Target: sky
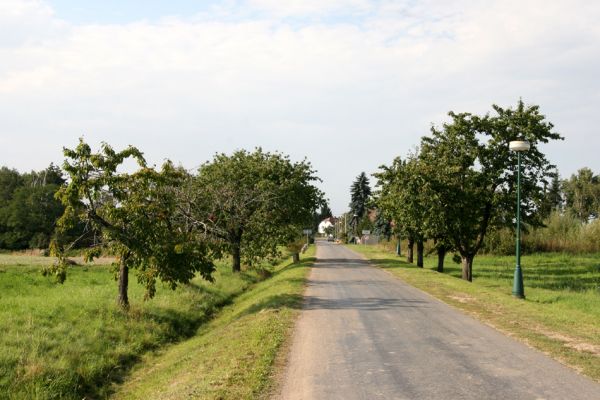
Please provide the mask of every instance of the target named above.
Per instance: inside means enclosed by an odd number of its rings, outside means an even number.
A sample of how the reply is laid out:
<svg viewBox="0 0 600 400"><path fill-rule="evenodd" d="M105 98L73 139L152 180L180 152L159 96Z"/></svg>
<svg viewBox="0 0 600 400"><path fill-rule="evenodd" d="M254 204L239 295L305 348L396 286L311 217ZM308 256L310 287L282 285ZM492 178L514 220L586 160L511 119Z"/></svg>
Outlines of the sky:
<svg viewBox="0 0 600 400"><path fill-rule="evenodd" d="M542 147L564 178L586 165L600 175L600 23L600 2L585 0L396 0L235 0L213 1L103 0L0 0L0 164L23 171L45 168L51 162L62 164L62 147L74 147L81 136L96 149L103 140L118 150L130 144L140 148L151 163L159 165L167 158L192 170L218 153L258 147L287 154L294 160L308 159L316 169L335 215L347 211L350 184L361 171L369 173L414 149L431 127L447 121L447 111L490 113L492 104L513 108L521 97L526 104L536 104L565 140Z"/></svg>

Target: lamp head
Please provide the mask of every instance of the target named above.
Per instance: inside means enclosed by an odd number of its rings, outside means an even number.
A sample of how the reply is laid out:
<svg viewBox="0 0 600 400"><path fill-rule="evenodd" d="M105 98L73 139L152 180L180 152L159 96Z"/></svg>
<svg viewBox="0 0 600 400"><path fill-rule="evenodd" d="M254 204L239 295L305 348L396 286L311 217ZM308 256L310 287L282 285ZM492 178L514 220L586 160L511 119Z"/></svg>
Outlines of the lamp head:
<svg viewBox="0 0 600 400"><path fill-rule="evenodd" d="M509 148L511 151L515 151L519 152L528 151L530 148L530 143L527 141L511 141L509 144Z"/></svg>

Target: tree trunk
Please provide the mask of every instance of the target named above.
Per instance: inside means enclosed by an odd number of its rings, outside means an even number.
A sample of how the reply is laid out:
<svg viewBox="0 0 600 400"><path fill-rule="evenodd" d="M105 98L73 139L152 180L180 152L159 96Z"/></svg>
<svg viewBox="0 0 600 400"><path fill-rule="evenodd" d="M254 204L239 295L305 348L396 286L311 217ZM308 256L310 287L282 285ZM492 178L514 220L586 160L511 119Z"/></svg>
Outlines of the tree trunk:
<svg viewBox="0 0 600 400"><path fill-rule="evenodd" d="M120 263L119 275L118 284L118 297L117 301L120 306L125 309L129 308L128 293L128 268L126 264L126 260L122 256Z"/></svg>
<svg viewBox="0 0 600 400"><path fill-rule="evenodd" d="M462 279L466 280L470 282L472 281L472 267L474 256L470 255L464 256L463 254L462 259Z"/></svg>
<svg viewBox="0 0 600 400"><path fill-rule="evenodd" d="M447 251L445 246L441 245L437 248L438 261L437 266L437 272L441 272L440 273L444 272L444 262L446 254Z"/></svg>
<svg viewBox="0 0 600 400"><path fill-rule="evenodd" d="M240 244L238 241L237 243L233 243L232 248L232 270L235 274L235 272L240 272L241 270L241 257Z"/></svg>
<svg viewBox="0 0 600 400"><path fill-rule="evenodd" d="M413 263L413 257L414 243L414 239L410 238L408 239L407 254L407 262L412 263Z"/></svg>
<svg viewBox="0 0 600 400"><path fill-rule="evenodd" d="M299 263L300 259L300 254L296 252L294 253L293 254L293 261L294 265L295 263Z"/></svg>
<svg viewBox="0 0 600 400"><path fill-rule="evenodd" d="M417 266L423 269L424 263L423 259L424 255L424 242L422 239L418 239L420 240L417 240Z"/></svg>

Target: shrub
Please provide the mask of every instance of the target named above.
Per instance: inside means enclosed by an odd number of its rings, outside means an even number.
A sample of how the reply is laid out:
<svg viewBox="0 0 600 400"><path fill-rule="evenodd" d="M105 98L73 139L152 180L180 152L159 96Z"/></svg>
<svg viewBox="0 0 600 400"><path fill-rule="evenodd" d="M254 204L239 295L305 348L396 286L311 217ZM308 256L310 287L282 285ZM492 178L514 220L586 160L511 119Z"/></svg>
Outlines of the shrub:
<svg viewBox="0 0 600 400"><path fill-rule="evenodd" d="M503 255L510 255L515 253L515 231L509 228L502 228L489 232L487 237L486 237L484 246L482 250L483 253Z"/></svg>

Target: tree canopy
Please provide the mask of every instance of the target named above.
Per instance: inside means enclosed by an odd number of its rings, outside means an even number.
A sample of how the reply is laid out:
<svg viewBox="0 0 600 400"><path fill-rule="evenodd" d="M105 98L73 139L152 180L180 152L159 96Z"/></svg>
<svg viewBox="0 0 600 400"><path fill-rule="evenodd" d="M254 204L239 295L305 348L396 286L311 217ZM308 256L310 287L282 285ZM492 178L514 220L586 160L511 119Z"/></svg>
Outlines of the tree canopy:
<svg viewBox="0 0 600 400"><path fill-rule="evenodd" d="M384 167L376 176L379 180L380 190L378 204L394 221L400 230L407 236L428 237L437 241L445 249L452 247L461 255L463 266L462 277L471 281L473 259L483 245L488 229L504 226L512 226L516 199L517 155L509 150L509 142L518 139L530 141L531 149L522 155L522 209L525 222L533 226L541 225L540 209L544 200L545 190L555 173L555 166L549 163L540 148L541 144L562 138L540 112L538 106L527 106L520 100L515 108L502 108L493 104L494 113L481 116L468 113L449 113L450 121L440 128L432 127L430 136L423 137L419 151L405 160L396 159L390 167Z"/></svg>
<svg viewBox="0 0 600 400"><path fill-rule="evenodd" d="M142 154L137 148L131 146L117 153L107 144L103 144L99 152L94 153L86 143L81 140L76 149L64 149L66 160L63 167L69 178L68 184L62 186L57 195L66 208L58 223L59 230L65 230L82 221L88 229L100 233L94 246L89 250L87 257L92 258L105 249L118 256L119 303L126 307L129 303L127 294L129 269L136 269L138 281L146 287L146 298L154 297L156 279L166 282L174 289L178 283L189 282L197 272L210 281L214 269L209 242L200 238L186 224L180 210L176 189L188 179L188 173L167 161L159 171L147 166ZM139 169L133 173L119 172L126 158L136 160ZM48 271L54 273L61 282L66 276L65 264L61 263ZM56 246L60 259L64 261L60 248Z"/></svg>
<svg viewBox="0 0 600 400"><path fill-rule="evenodd" d="M573 174L569 179L563 182L566 204L569 209L577 218L583 222L588 222L590 218L598 218L600 211L600 176L594 174L591 169L586 167L578 170L577 174Z"/></svg>
<svg viewBox="0 0 600 400"><path fill-rule="evenodd" d="M15 250L30 248L47 248L54 232L56 219L63 213L63 207L59 201L54 198L54 194L64 181L61 170L52 164L46 169L38 172L34 171L22 174L17 171L4 167L0 168L0 247Z"/></svg>
<svg viewBox="0 0 600 400"><path fill-rule="evenodd" d="M446 234L439 208L441 207L436 194L429 183L428 176L431 172L428 165L421 160L417 151L404 160L398 157L393 162L391 166L380 165L380 172L373 174L378 180L377 185L379 189L377 196L377 204L394 222L397 236L408 238L408 245L407 258L408 262L413 262L413 244L417 243L417 265L423 267L423 261L424 241L429 238L436 240L437 245L445 252L449 247L445 240Z"/></svg>
<svg viewBox="0 0 600 400"><path fill-rule="evenodd" d="M351 200L349 206L352 217L351 224L354 228L356 234L358 234L359 225L371 224L363 218L366 217L372 192L370 187L370 183L368 178L364 172L361 172L356 178L350 188Z"/></svg>
<svg viewBox="0 0 600 400"><path fill-rule="evenodd" d="M467 113L449 113L452 122L443 125L442 129L432 128L430 137L423 137L421 155L424 161L431 166L429 180L443 206L441 210L451 242L463 259L463 279L472 280L472 261L482 245L487 232L491 227L511 225L514 213L517 155L508 149L509 141L520 139L530 141L531 149L522 155L522 208L525 221L533 225L542 223L535 212L543 197L543 188L555 168L546 158L540 149L540 144L562 138L558 133L553 132L553 125L547 122L537 106L527 106L520 100L515 109L504 109L494 104L495 115L479 116Z"/></svg>
<svg viewBox="0 0 600 400"><path fill-rule="evenodd" d="M213 160L202 165L188 188L185 201L189 210L188 216L190 221L221 242L223 249L232 255L232 270L240 272L242 262L250 266L266 257L273 257L279 254L279 247L296 240L298 234L304 226L310 226L314 212L323 201L322 192L312 184L318 180L312 167L307 161L293 162L288 157L278 153L265 152L259 148L252 152L241 150L230 155L217 154Z"/></svg>

